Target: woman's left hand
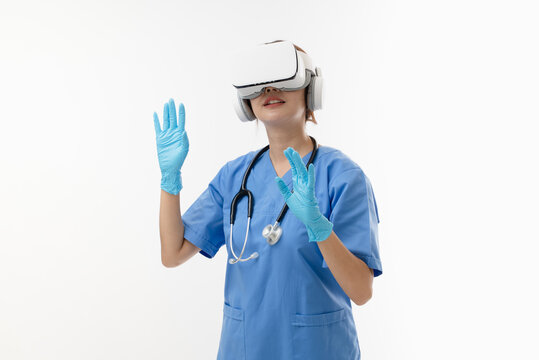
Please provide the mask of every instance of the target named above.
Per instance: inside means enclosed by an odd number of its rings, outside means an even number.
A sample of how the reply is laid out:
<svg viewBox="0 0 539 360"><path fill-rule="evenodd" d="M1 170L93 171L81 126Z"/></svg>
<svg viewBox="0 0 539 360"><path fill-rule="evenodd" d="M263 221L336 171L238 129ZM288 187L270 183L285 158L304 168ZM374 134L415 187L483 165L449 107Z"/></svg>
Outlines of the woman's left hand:
<svg viewBox="0 0 539 360"><path fill-rule="evenodd" d="M300 155L292 148L288 147L284 152L291 166L293 181L293 192L290 191L287 186L281 178L277 176L275 180L288 206L295 216L301 220L307 228L308 235L311 242L319 242L327 239L331 233L334 225L324 216L320 213L318 202L315 195L315 171L314 164L310 164L309 169L307 170Z"/></svg>

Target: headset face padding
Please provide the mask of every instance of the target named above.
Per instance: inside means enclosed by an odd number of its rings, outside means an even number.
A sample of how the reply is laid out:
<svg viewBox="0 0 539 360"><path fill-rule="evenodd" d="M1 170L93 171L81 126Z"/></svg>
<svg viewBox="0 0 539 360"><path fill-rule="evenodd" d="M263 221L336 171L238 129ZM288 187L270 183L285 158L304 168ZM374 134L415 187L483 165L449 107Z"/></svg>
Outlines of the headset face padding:
<svg viewBox="0 0 539 360"><path fill-rule="evenodd" d="M316 66L316 75L312 75L309 85L305 88L306 94L306 105L308 109L314 111L322 109L323 101L323 94L324 90L323 85L323 79L321 75L321 69ZM234 104L235 111L241 121L246 122L257 119L256 118L249 104L249 99L242 99L237 93L236 101Z"/></svg>
<svg viewBox="0 0 539 360"><path fill-rule="evenodd" d="M249 99L244 99L240 98L239 93L236 98L236 102L234 103L234 107L237 114L241 121L246 122L251 121L256 119L256 117L253 112L251 108L249 103Z"/></svg>

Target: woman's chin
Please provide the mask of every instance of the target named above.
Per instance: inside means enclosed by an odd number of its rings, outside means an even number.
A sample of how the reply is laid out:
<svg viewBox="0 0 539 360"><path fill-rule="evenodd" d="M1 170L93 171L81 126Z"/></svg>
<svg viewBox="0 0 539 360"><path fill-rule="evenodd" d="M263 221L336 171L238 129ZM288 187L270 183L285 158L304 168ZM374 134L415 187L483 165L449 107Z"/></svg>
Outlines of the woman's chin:
<svg viewBox="0 0 539 360"><path fill-rule="evenodd" d="M259 120L265 124L266 125L272 126L276 126L285 124L290 123L288 122L286 117L280 116L277 114L273 115L267 115L259 118Z"/></svg>

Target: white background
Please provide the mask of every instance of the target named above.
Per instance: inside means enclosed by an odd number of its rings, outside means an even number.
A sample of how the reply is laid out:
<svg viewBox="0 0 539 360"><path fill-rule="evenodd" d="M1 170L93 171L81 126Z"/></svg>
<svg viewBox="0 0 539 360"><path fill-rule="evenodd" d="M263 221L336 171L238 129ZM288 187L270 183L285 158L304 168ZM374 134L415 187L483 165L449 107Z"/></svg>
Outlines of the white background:
<svg viewBox="0 0 539 360"><path fill-rule="evenodd" d="M165 268L161 263L158 225L160 182L152 114L155 110L162 120L162 106L170 97L185 104L190 151L182 169L181 212L197 198L223 163L267 144L263 124L241 123L232 109L232 91L222 59L229 49L281 39L290 40L307 51L323 72L326 88L324 109L315 113L319 125L308 124L308 130L321 144L336 147L357 162L372 181L380 216L380 248L384 273L374 281L374 297L363 307L353 305L363 359L537 359L538 313L537 274L537 214L539 89L538 8L533 1L250 1L1 1L0 13L0 359L211 359L216 357L220 333L226 256L224 247L212 261L198 254L179 268Z"/></svg>

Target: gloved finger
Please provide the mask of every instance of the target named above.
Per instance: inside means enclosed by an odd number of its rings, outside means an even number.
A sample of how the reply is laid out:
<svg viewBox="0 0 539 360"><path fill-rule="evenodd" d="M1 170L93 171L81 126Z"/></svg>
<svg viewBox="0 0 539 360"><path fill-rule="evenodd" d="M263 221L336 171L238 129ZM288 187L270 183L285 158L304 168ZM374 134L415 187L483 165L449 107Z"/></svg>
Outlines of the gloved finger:
<svg viewBox="0 0 539 360"><path fill-rule="evenodd" d="M286 148L288 149L285 149L284 153L288 160L290 164L292 173L292 176L295 182L297 179L297 171L295 165L295 163L292 158L291 151L293 151L294 150L290 147Z"/></svg>
<svg viewBox="0 0 539 360"><path fill-rule="evenodd" d="M315 169L314 164L311 163L309 166L308 171L308 185L310 190L314 190L315 186Z"/></svg>
<svg viewBox="0 0 539 360"><path fill-rule="evenodd" d="M288 187L280 177L275 177L275 182L276 180L279 189L285 200L286 202L291 195L291 193Z"/></svg>
<svg viewBox="0 0 539 360"><path fill-rule="evenodd" d="M177 121L176 114L175 103L173 99L171 98L168 103L169 115L170 129L178 128L177 127Z"/></svg>
<svg viewBox="0 0 539 360"><path fill-rule="evenodd" d="M160 123L158 117L158 116L155 111L153 115L154 123L154 124L156 135L157 136L161 133L162 129L161 131Z"/></svg>
<svg viewBox="0 0 539 360"><path fill-rule="evenodd" d="M163 129L164 131L169 129L169 118L168 103L166 103L164 104L163 115Z"/></svg>
<svg viewBox="0 0 539 360"><path fill-rule="evenodd" d="M294 161L297 173L303 182L307 182L307 170L299 153L294 150L291 154L292 160Z"/></svg>
<svg viewBox="0 0 539 360"><path fill-rule="evenodd" d="M185 130L185 111L184 104L182 103L180 103L178 115L178 128L181 133L183 133Z"/></svg>

